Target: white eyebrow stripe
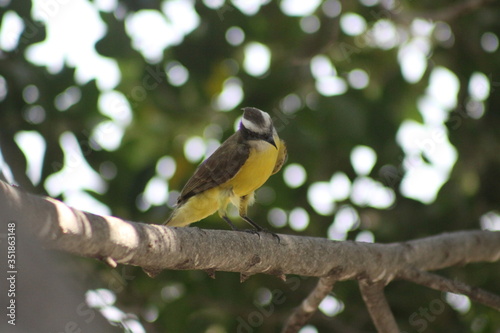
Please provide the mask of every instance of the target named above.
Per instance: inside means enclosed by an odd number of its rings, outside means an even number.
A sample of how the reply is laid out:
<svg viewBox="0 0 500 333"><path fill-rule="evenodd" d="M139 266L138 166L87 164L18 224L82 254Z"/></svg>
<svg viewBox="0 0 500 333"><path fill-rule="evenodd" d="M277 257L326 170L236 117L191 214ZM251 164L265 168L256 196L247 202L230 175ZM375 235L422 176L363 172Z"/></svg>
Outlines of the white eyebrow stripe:
<svg viewBox="0 0 500 333"><path fill-rule="evenodd" d="M269 114L265 112L261 111L262 114L264 119L266 128L269 128L271 126L272 122L272 120Z"/></svg>
<svg viewBox="0 0 500 333"><path fill-rule="evenodd" d="M243 117L242 119L242 123L245 128L252 132L262 134L267 132L266 128L263 128L258 126L254 123L252 121L248 120Z"/></svg>

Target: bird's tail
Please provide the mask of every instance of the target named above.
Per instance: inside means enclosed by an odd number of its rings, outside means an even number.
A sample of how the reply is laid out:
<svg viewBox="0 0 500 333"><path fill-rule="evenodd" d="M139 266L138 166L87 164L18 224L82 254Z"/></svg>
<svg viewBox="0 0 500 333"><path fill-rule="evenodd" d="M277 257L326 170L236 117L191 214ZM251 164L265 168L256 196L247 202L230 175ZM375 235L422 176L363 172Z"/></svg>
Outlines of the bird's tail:
<svg viewBox="0 0 500 333"><path fill-rule="evenodd" d="M186 219L183 215L179 208L181 207L177 206L172 212L168 219L164 222L163 221L163 225L166 225L170 227L183 227L188 226L191 222L186 223Z"/></svg>
<svg viewBox="0 0 500 333"><path fill-rule="evenodd" d="M171 213L167 220L163 222L163 225L172 226L176 226L175 223L175 217L177 209L175 208Z"/></svg>

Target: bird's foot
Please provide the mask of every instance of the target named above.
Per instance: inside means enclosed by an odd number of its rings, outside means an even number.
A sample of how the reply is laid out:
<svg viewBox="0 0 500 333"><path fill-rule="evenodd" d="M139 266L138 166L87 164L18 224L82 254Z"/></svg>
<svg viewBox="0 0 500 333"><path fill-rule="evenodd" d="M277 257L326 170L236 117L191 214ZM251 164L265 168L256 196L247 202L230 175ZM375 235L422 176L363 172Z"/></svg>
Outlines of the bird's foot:
<svg viewBox="0 0 500 333"><path fill-rule="evenodd" d="M265 233L267 233L273 236L273 239L274 237L277 241L279 245L280 243L280 238L277 234L267 230L268 229L262 229L261 231Z"/></svg>
<svg viewBox="0 0 500 333"><path fill-rule="evenodd" d="M235 229L238 231L244 232L252 234L258 235L260 239L260 237L259 230L253 229Z"/></svg>

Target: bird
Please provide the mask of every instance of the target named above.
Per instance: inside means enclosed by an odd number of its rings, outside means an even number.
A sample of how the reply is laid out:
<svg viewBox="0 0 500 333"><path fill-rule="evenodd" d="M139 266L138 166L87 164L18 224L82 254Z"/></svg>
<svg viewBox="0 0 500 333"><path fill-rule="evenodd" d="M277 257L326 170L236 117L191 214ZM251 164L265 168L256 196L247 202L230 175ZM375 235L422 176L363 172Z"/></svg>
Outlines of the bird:
<svg viewBox="0 0 500 333"><path fill-rule="evenodd" d="M179 195L175 208L164 224L173 227L182 227L201 220L213 214L217 211L220 217L234 230L256 233L266 230L247 216L248 207L255 202L255 191L263 185L271 175L275 174L281 169L287 158L287 150L285 142L280 139L274 126L271 116L267 113L254 107L246 107L242 109L243 115L238 130L222 143L206 160L201 163L187 182ZM237 207L241 218L253 227L253 229L238 229L227 215L227 208L230 202Z"/></svg>

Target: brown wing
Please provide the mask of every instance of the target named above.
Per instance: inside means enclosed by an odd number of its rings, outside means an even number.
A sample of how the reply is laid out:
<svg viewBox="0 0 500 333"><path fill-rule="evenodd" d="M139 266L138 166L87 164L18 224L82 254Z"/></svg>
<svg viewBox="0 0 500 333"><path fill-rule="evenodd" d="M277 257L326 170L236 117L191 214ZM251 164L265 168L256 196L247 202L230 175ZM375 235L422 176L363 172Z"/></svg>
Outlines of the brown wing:
<svg viewBox="0 0 500 333"><path fill-rule="evenodd" d="M287 153L287 148L285 142L286 141L280 140L280 144L279 148L278 157L274 168L272 174L273 175L278 172L279 172L286 160L288 156Z"/></svg>
<svg viewBox="0 0 500 333"><path fill-rule="evenodd" d="M230 137L206 160L198 167L193 175L188 181L184 187L177 201L178 205L181 204L194 195L210 189L233 178L247 159L249 155L249 146L242 141L241 134L239 130Z"/></svg>

